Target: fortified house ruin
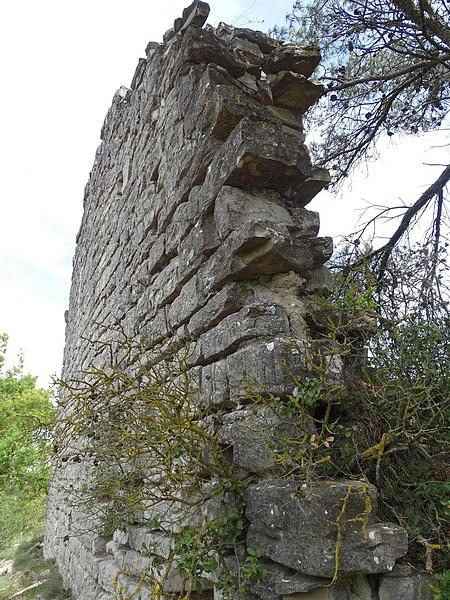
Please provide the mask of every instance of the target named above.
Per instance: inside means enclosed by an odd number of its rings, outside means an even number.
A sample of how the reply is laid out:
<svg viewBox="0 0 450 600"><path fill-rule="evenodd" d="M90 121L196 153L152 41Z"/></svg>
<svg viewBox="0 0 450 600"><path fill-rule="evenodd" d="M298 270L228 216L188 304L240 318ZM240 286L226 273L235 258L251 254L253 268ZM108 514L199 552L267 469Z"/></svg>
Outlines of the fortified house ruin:
<svg viewBox="0 0 450 600"><path fill-rule="evenodd" d="M291 466L287 441L314 446L315 422L278 409L287 397L300 402L298 384L314 375L311 355L321 355L321 376L338 385L342 377L342 358L313 312L314 301L329 296L334 284L325 264L332 254L332 239L319 236L319 216L305 207L329 181L328 171L313 166L303 138L302 115L323 93L323 84L310 78L321 57L316 49L284 45L260 32L220 24L216 29L205 24L210 9L206 3L195 0L164 36L163 44L150 42L138 64L130 89L123 87L115 94L101 131L101 141L85 192L83 219L78 233L66 333L63 378L61 418L65 435L57 451L48 504L45 556L54 557L75 600L147 599L172 598L271 600L421 600L429 597L428 582L395 561L407 553L407 531L376 518L377 490L365 481L322 477L319 464L309 478L308 467ZM144 470L150 457L134 456L113 467L114 449L106 445L103 454L95 444L107 425L122 427L122 446L133 425L121 422L120 408L136 398L120 388L109 406L104 391L119 365L135 383L136 355L127 353L130 343L139 350L139 365L174 367L173 386L183 377L191 385L189 415L201 413L203 419L188 423L195 440L209 440L217 455L208 459L208 447L199 446L195 466L184 450L162 452L166 471ZM104 524L100 512L111 505L112 491L92 496L99 474L112 474L114 468L128 475L139 467L141 489L149 489L151 498L133 499L125 522ZM200 492L180 485L175 499L156 495L184 471L187 478L197 477ZM235 484L220 492L218 469L209 475L205 465L215 460L235 474ZM205 550L198 541L207 530L219 540L226 519L233 520L234 535ZM194 548L199 556L204 551L201 573L178 568ZM142 400L150 424L157 413ZM128 502L120 485L115 495ZM104 383L98 401L98 379Z"/></svg>

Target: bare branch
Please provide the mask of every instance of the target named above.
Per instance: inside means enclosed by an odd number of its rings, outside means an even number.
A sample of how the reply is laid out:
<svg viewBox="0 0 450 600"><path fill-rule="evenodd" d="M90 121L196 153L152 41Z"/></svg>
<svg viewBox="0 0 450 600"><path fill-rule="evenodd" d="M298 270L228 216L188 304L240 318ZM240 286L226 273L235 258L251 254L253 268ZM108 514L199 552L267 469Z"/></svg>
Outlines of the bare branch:
<svg viewBox="0 0 450 600"><path fill-rule="evenodd" d="M374 76L348 80L346 82L328 89L325 93L331 93L357 85L366 83L382 81L389 81L401 76L420 69L425 69L450 59L450 54L446 54L434 60L423 61L419 63L416 63L406 68L391 72L387 74L382 74ZM323 77L324 80L333 81L342 81L342 78Z"/></svg>
<svg viewBox="0 0 450 600"><path fill-rule="evenodd" d="M450 179L450 165L448 165L435 182L431 185L426 190L413 205L408 208L403 217L398 227L387 243L365 257L365 260L371 260L381 255L381 258L378 270L378 281L381 281L387 266L388 261L393 249L403 234L407 231L412 220L436 195L441 199L443 196L443 190Z"/></svg>

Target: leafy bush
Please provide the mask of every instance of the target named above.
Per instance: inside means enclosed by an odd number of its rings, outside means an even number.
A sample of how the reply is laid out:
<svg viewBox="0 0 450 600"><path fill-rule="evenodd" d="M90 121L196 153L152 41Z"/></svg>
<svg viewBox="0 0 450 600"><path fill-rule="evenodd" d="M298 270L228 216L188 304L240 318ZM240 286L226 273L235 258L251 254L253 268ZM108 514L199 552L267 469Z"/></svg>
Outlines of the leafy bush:
<svg viewBox="0 0 450 600"><path fill-rule="evenodd" d="M436 582L430 585L431 589L435 592L434 600L446 600L450 599L450 568L440 573L435 575Z"/></svg>
<svg viewBox="0 0 450 600"><path fill-rule="evenodd" d="M353 268L347 265L337 277L338 287L332 298L320 303L317 309L320 318L325 318L346 362L345 381L340 400L332 406L326 422L320 422L324 434L334 436L331 456L324 466L325 472L335 475L341 473L362 476L378 487L380 502L379 514L382 518L396 521L408 529L410 536L410 557L430 569L434 558L434 566L438 569L445 565L448 542L450 510L450 436L448 426L450 415L450 352L448 290L449 276L444 247L435 257L419 246L394 253L385 278L381 281L376 279L362 254L357 262L352 255ZM340 261L345 262L345 252Z"/></svg>
<svg viewBox="0 0 450 600"><path fill-rule="evenodd" d="M55 439L57 465L71 461L81 464L80 485L65 489L67 502L82 507L95 516L97 525L104 534L110 535L117 529L126 529L127 524L139 522L173 540L169 558L164 561L149 547L143 547L143 551L151 560L151 567L143 574L139 588L144 582L149 586L153 599L163 598L164 583L171 568L175 564L184 585L179 598L190 598L192 593L202 591L202 573L215 573L226 599L239 588L239 582L253 581L257 576L256 557L244 561L238 579L229 571L223 557L244 546L244 507L241 495L242 483L236 476L217 439L212 415L197 403L198 383L188 367L182 352L161 360L152 361L151 353L145 352L143 342L129 338L120 326L113 328L101 326L98 340L92 340L93 353L105 352L105 363L101 368L91 365L80 378L59 382L61 415L57 423ZM122 572L118 572L114 584L119 599L128 598L121 584ZM213 517L199 524L199 516L208 506L212 511Z"/></svg>
<svg viewBox="0 0 450 600"><path fill-rule="evenodd" d="M35 388L35 378L23 374L23 365L20 359L18 366L8 370L3 370L7 345L7 337L4 333L0 338L0 550L8 546L16 536L33 531L42 527L50 469L51 443L51 430L54 417L54 411L49 392Z"/></svg>

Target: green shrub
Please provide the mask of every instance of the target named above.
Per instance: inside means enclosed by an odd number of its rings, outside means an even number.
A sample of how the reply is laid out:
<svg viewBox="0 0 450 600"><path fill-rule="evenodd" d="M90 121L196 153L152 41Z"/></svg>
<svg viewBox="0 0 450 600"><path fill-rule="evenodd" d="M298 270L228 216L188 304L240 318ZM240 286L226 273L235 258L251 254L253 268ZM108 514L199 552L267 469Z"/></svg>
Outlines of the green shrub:
<svg viewBox="0 0 450 600"><path fill-rule="evenodd" d="M50 397L50 393L41 389L35 389L35 378L23 374L23 362L19 359L18 366L7 370L3 370L7 346L7 337L4 333L0 338L0 550L8 547L16 537L35 531L42 527L48 483L50 474L51 434L55 413Z"/></svg>

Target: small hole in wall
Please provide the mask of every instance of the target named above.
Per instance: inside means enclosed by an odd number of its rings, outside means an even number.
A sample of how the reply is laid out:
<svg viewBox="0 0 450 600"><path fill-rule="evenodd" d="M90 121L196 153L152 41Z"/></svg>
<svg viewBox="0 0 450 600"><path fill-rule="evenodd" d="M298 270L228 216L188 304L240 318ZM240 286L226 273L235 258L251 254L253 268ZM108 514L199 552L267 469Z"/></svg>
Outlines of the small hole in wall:
<svg viewBox="0 0 450 600"><path fill-rule="evenodd" d="M203 184L205 180L208 171L208 167L206 165L205 167L201 168L193 179L191 183L191 186L198 186Z"/></svg>
<svg viewBox="0 0 450 600"><path fill-rule="evenodd" d="M118 174L116 182L116 192L118 196L121 196L123 191L123 176L122 172Z"/></svg>
<svg viewBox="0 0 450 600"><path fill-rule="evenodd" d="M327 404L324 402L320 402L316 407L314 411L313 412L313 417L320 422L324 420L326 415L327 408Z"/></svg>
<svg viewBox="0 0 450 600"><path fill-rule="evenodd" d="M151 176L151 181L156 182L157 182L159 175L159 170L160 162L158 162L158 163L154 169Z"/></svg>
<svg viewBox="0 0 450 600"><path fill-rule="evenodd" d="M228 464L232 465L233 463L233 447L230 445L226 445L220 444L220 445L222 449L222 456L224 457Z"/></svg>
<svg viewBox="0 0 450 600"><path fill-rule="evenodd" d="M376 574L371 574L373 575L367 575L367 579L372 592L372 600L379 600L379 589L381 581L381 579L380 575Z"/></svg>

